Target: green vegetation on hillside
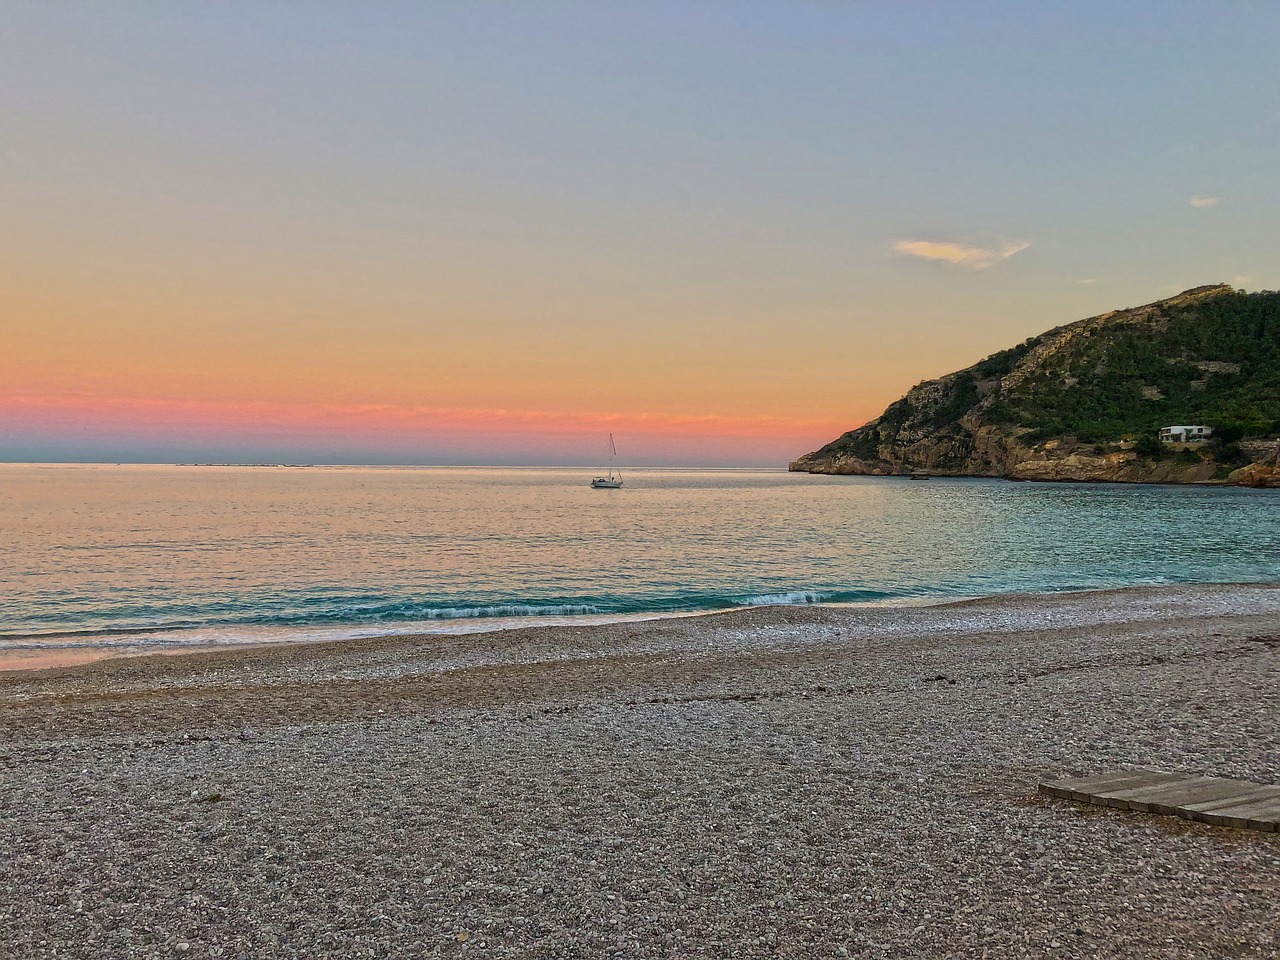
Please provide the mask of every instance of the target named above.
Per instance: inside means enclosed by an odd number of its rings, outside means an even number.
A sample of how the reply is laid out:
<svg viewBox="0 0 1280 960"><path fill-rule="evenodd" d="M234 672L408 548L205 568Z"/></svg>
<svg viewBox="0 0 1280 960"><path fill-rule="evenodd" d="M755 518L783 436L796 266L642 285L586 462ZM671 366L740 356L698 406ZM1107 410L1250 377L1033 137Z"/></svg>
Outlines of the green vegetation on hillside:
<svg viewBox="0 0 1280 960"><path fill-rule="evenodd" d="M1220 285L1198 288L1146 307L1117 311L1046 332L951 375L919 384L871 423L851 431L803 459L814 464L829 461L875 463L887 470L939 469L999 474L1009 468L1000 436L1014 439L1020 449L1073 438L1101 456L1126 439L1145 462L1175 458L1189 466L1216 463L1224 475L1249 460L1241 441L1250 437L1280 435L1280 292L1245 294ZM1158 429L1173 424L1206 424L1214 427L1214 441L1194 450L1173 451L1159 441Z"/></svg>
<svg viewBox="0 0 1280 960"><path fill-rule="evenodd" d="M1166 306L1153 321L1106 325L1083 335L1059 360L1051 359L988 410L988 418L1032 429L1023 442L1073 435L1087 442L1115 441L1128 436L1152 436L1161 426L1178 423L1206 423L1242 437L1280 433L1280 293L1265 292L1254 294L1232 293L1184 306ZM1005 367L1009 350L984 360L976 369Z"/></svg>
<svg viewBox="0 0 1280 960"><path fill-rule="evenodd" d="M973 369L976 376L982 379L998 379L1010 373L1032 348L1041 342L1042 337L1032 337L1017 346L1000 351L979 362Z"/></svg>

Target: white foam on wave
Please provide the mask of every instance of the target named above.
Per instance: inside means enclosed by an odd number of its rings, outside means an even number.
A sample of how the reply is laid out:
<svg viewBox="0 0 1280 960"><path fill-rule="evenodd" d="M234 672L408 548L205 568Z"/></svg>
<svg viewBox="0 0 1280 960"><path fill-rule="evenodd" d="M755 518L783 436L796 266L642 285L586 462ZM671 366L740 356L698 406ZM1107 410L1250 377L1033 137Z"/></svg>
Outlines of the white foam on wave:
<svg viewBox="0 0 1280 960"><path fill-rule="evenodd" d="M56 638L27 637L23 644L0 643L0 671L70 665L110 657L124 657L160 653L180 653L223 648L277 644L314 643L410 635L463 635L552 626L590 626L694 616L720 611L530 615L520 614L491 617L474 614L447 620L424 620L396 623L377 623L313 626L246 625L201 627L148 633L94 634L73 639L64 634Z"/></svg>
<svg viewBox="0 0 1280 960"><path fill-rule="evenodd" d="M824 594L812 591L796 591L784 593L757 595L739 599L737 603L743 606L781 605L788 605L820 603L830 598L831 594Z"/></svg>
<svg viewBox="0 0 1280 960"><path fill-rule="evenodd" d="M540 606L513 604L472 607L441 608L426 612L424 619L429 621L479 618L508 618L553 617L599 615L605 613L599 607L587 604L575 604Z"/></svg>

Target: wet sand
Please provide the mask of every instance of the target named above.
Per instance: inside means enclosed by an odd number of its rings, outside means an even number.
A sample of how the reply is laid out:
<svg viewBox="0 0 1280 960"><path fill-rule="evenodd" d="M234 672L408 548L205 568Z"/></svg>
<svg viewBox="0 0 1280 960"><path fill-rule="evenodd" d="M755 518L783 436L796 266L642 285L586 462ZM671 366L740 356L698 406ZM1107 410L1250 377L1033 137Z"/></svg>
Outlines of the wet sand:
<svg viewBox="0 0 1280 960"><path fill-rule="evenodd" d="M1280 585L1139 588L1101 593L991 599L927 608L772 607L687 619L451 636L399 637L138 658L0 675L0 935L13 957L342 957L353 956L632 957L1163 957L1279 957L1280 838L1036 798L1037 781L1130 764L1280 783Z"/></svg>

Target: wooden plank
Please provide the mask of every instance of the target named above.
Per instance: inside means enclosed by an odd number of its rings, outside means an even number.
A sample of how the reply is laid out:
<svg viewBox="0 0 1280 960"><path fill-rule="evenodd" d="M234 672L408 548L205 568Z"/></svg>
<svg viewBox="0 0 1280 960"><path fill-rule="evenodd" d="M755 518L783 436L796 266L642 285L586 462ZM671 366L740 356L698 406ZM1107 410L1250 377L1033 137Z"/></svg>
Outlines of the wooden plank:
<svg viewBox="0 0 1280 960"><path fill-rule="evenodd" d="M1258 830L1280 832L1280 795L1257 800L1250 803L1213 807L1195 812L1195 818L1216 825Z"/></svg>
<svg viewBox="0 0 1280 960"><path fill-rule="evenodd" d="M1148 771L1137 770L1119 772L1082 778L1076 778L1047 782L1040 785L1042 791L1067 798L1072 798L1078 794L1082 795L1107 789L1122 782L1132 781L1137 782L1147 775Z"/></svg>
<svg viewBox="0 0 1280 960"><path fill-rule="evenodd" d="M1200 787L1206 778L1191 779L1176 775L1165 775L1159 778L1149 777L1143 782L1111 785L1095 792L1090 790L1092 796L1085 798L1090 802L1100 803L1120 809L1135 809L1145 812L1160 812L1153 804L1158 806L1164 799L1182 795L1189 789Z"/></svg>
<svg viewBox="0 0 1280 960"><path fill-rule="evenodd" d="M1187 809L1196 812L1235 806L1252 805L1261 802L1272 801L1280 797L1280 788L1259 785L1254 787L1242 789L1228 797L1221 799L1207 799L1197 802L1183 804Z"/></svg>
<svg viewBox="0 0 1280 960"><path fill-rule="evenodd" d="M1241 794L1250 785L1239 782L1202 777L1195 777L1164 784L1156 788L1133 791L1121 791L1117 794L1112 794L1110 798L1120 800L1126 808L1166 815L1176 815L1176 810L1206 802L1221 803Z"/></svg>
<svg viewBox="0 0 1280 960"><path fill-rule="evenodd" d="M1139 769L1092 776L1055 781L1039 784L1040 792L1053 796L1091 803L1094 796L1108 793L1115 790L1158 785L1181 779L1179 775Z"/></svg>
<svg viewBox="0 0 1280 960"><path fill-rule="evenodd" d="M1038 791L1048 796L1149 813L1172 815L1212 824L1264 831L1280 831L1280 787L1244 781L1147 770L1124 770L1085 777L1042 782Z"/></svg>

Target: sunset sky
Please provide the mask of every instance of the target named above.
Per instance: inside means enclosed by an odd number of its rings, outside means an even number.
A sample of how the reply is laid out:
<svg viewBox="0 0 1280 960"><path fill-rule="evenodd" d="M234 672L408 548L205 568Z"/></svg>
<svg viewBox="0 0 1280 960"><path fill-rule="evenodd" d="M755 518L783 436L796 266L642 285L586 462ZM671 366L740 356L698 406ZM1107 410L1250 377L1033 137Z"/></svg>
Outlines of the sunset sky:
<svg viewBox="0 0 1280 960"><path fill-rule="evenodd" d="M1280 3L836 3L832 2L86 3L12 1L0 10L0 459L598 464L611 431L627 464L783 464L874 416L907 389L1055 325L1217 281L1258 290L1280 288Z"/></svg>

